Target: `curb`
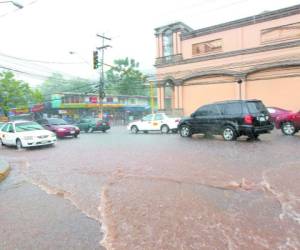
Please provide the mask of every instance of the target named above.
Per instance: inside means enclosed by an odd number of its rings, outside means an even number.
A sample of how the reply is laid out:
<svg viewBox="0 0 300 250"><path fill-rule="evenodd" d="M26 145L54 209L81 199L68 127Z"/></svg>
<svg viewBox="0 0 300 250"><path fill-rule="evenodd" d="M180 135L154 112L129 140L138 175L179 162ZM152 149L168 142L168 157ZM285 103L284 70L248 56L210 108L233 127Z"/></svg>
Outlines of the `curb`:
<svg viewBox="0 0 300 250"><path fill-rule="evenodd" d="M10 166L9 165L6 161L0 160L0 182L5 179L8 175L10 170Z"/></svg>

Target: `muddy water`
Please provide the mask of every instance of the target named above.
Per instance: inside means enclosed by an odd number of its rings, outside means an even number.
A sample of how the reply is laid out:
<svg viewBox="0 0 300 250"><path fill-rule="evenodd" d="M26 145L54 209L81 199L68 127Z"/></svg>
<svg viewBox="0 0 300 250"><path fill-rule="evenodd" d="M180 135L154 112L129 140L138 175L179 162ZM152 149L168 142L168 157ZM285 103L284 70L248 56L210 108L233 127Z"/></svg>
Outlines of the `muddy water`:
<svg viewBox="0 0 300 250"><path fill-rule="evenodd" d="M300 158L299 154L300 136L286 137L276 134L263 136L260 142L247 142L243 140L231 143L226 143L218 138L208 139L197 137L186 140L176 135L147 134L131 135L121 129L115 129L107 134L82 135L78 140L61 140L55 148L49 148L16 152L12 149L1 149L0 154L10 160L18 159L27 162L20 167L28 180L49 193L56 194L69 200L85 214L101 223L106 237L98 240L108 249L300 249Z"/></svg>

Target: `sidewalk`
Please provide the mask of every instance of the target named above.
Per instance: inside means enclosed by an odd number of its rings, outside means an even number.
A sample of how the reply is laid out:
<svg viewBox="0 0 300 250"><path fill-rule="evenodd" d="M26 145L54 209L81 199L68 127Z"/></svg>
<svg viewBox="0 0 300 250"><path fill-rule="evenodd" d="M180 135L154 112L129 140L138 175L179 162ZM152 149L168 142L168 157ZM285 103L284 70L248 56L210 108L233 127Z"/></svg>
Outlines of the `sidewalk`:
<svg viewBox="0 0 300 250"><path fill-rule="evenodd" d="M0 159L0 182L6 178L9 173L10 169L10 168L9 164L5 161Z"/></svg>
<svg viewBox="0 0 300 250"><path fill-rule="evenodd" d="M101 226L98 221L89 218L64 198L56 195L50 195L43 191L38 187L26 181L23 175L19 173L16 167L12 164L12 169L6 180L0 183L0 250L20 249L24 250L39 249L52 249L59 250L70 249L74 250L91 249L103 250L104 248L100 246L100 242L103 236L101 232Z"/></svg>

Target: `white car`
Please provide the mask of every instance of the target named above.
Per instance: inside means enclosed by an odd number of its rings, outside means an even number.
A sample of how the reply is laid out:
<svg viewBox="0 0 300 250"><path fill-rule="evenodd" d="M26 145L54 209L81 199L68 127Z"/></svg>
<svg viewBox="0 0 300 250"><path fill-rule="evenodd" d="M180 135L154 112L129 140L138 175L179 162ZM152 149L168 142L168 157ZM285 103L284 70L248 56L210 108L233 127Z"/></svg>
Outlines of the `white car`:
<svg viewBox="0 0 300 250"><path fill-rule="evenodd" d="M163 113L159 113L155 114L150 114L144 117L140 120L129 123L127 127L127 129L133 133L137 133L140 131L146 132L151 131L161 131L161 133L167 133L170 131L175 132L173 133L177 132L177 127L180 120L180 118L172 118Z"/></svg>
<svg viewBox="0 0 300 250"><path fill-rule="evenodd" d="M0 144L5 145L12 145L17 147L18 150L24 147L32 147L46 145L51 145L55 144L57 140L56 135L52 132L44 129L42 126L35 122L29 121L16 121L12 122L7 122L0 130Z"/></svg>

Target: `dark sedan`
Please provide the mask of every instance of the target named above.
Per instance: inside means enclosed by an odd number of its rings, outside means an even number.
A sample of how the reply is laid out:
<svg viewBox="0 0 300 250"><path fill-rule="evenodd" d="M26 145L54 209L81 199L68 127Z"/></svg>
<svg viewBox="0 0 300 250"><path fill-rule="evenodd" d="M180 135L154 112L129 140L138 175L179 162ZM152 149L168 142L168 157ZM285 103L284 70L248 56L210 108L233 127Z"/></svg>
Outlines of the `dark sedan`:
<svg viewBox="0 0 300 250"><path fill-rule="evenodd" d="M46 129L47 129L56 133L57 137L61 137L60 138L68 136L72 136L76 138L77 138L80 132L80 130L78 127L67 123L65 120L57 118L45 118L47 119L43 119L36 121L40 124Z"/></svg>
<svg viewBox="0 0 300 250"><path fill-rule="evenodd" d="M87 133L87 132L100 131L105 132L110 129L110 125L109 122L101 120L102 119L97 118L93 118L89 117L91 118L83 118L77 123L76 124L79 128Z"/></svg>

